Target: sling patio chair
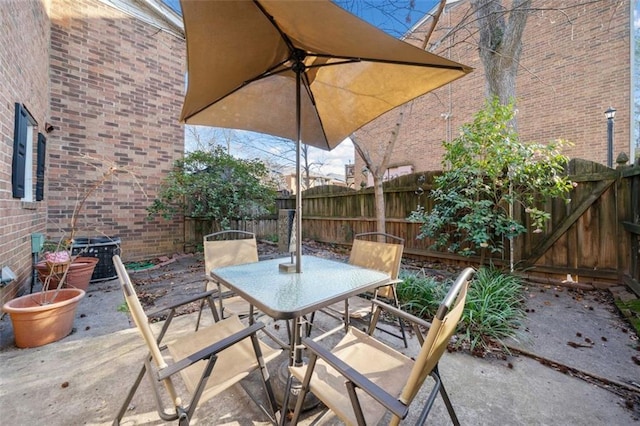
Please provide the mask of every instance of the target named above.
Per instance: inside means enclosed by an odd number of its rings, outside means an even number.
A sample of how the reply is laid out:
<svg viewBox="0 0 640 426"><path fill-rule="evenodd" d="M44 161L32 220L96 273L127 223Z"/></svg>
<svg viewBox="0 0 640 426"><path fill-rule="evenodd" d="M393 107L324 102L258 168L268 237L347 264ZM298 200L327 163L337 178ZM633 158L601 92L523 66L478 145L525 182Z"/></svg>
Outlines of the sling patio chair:
<svg viewBox="0 0 640 426"><path fill-rule="evenodd" d="M251 305L239 296L235 295L231 290L214 280L210 274L213 269L222 267L255 262L259 261L255 234L250 232L238 230L226 230L210 234L203 237L205 268L205 291L217 290L217 298L221 318L231 315L237 315L241 317L251 316L252 310ZM200 319L200 313L197 324L199 327Z"/></svg>
<svg viewBox="0 0 640 426"><path fill-rule="evenodd" d="M390 283L377 288L372 292L349 298L343 302L335 303L321 312L344 320L345 330L349 328L350 320L370 321L373 310L372 300L379 299L399 308L399 304L396 291L396 286L402 280L398 279L404 246L404 239L391 234L376 232L355 234L349 260L350 264L389 273L391 279ZM403 340L405 347L407 347L407 340L403 322L398 317L398 323L400 330L400 334L396 334L387 328L377 328L380 330Z"/></svg>
<svg viewBox="0 0 640 426"><path fill-rule="evenodd" d="M351 327L344 338L330 351L309 337L302 340L310 359L307 365L288 367L292 375L286 386L291 386L292 377L302 382L291 424L297 424L306 392L311 392L327 406L340 420L349 425L376 425L387 413L390 417L389 424L396 425L408 415L410 406L428 376L433 377L434 385L421 411L417 424L424 425L438 393L440 393L453 424L460 424L438 372L438 362L445 351L462 315L470 279L475 271L467 267L458 277L441 304L431 324L396 308L375 300L376 308L367 334ZM412 359L371 336L382 310L401 317L412 324L421 348L418 355ZM421 328L429 329L427 335L423 336Z"/></svg>
<svg viewBox="0 0 640 426"><path fill-rule="evenodd" d="M178 421L178 425L188 425L198 404L211 398L239 382L255 370L260 370L266 403L262 402L252 393L247 392L262 411L268 416L272 423L276 423L276 404L266 364L282 352L272 348L258 339L257 332L265 326L258 322L246 327L236 316L232 316L196 331L183 334L167 344L162 341L174 316L175 309L185 303L179 303L168 307L171 311L158 337L154 335L148 316L143 309L127 272L119 256L115 255L113 260L129 311L149 350L143 365L113 423L119 425L144 376L148 376L154 395L158 414L163 421ZM213 293L207 292L204 297L211 298ZM186 302L194 302L198 297L193 297ZM184 404L182 396L190 397ZM218 316L213 305L214 319Z"/></svg>

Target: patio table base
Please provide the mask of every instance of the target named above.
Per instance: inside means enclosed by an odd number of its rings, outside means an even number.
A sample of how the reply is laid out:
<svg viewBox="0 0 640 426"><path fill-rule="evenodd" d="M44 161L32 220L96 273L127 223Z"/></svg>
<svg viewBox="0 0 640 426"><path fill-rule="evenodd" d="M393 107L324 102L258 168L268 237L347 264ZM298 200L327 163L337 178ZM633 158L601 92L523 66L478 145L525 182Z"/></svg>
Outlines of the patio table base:
<svg viewBox="0 0 640 426"><path fill-rule="evenodd" d="M289 364L287 359L277 368L274 379L272 383L273 388L277 404L282 408L289 372L288 368ZM288 410L294 410L301 387L301 383L294 378L289 395ZM307 411L317 407L320 403L319 399L309 391L306 396L303 405L303 411Z"/></svg>

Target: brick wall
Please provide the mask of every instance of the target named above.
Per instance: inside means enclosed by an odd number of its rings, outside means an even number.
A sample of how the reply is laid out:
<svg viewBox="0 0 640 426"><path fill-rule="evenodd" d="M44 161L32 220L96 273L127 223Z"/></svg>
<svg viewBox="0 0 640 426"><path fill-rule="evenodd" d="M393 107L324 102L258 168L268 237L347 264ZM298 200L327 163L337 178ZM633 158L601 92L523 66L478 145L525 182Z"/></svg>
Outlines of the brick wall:
<svg viewBox="0 0 640 426"><path fill-rule="evenodd" d="M49 69L47 60L50 28L47 13L48 1L40 0L3 0L0 9L0 80L0 171L0 268L7 265L19 278L7 286L0 288L0 304L13 297L19 290L28 288L31 277L31 233L43 231L46 222L44 202L24 203L12 197L11 178L14 134L15 102L22 103L34 117L39 126L34 131L34 139L38 131L43 132L44 123L49 120L48 98L49 88L48 73Z"/></svg>
<svg viewBox="0 0 640 426"><path fill-rule="evenodd" d="M567 139L575 145L564 152L572 158L580 158L607 164L607 125L604 112L611 104L618 110L616 114L614 160L621 151L629 154L630 92L630 0L602 0L577 6L575 1L533 0L531 13L527 23L516 87L519 129L522 140L542 143L559 138ZM390 166L412 165L416 171L441 169L442 141L455 138L462 124L471 120L484 101L485 91L483 68L477 53L477 32L468 0L462 0L448 6L430 40L433 52L475 68L474 72L413 102L388 113L355 134L370 147L389 139L390 131L398 119L400 109L404 111L402 124ZM360 171L364 164L356 154L355 170ZM469 23L461 30L449 30L464 21ZM426 29L426 25L416 31L417 39ZM356 172L356 189L363 176Z"/></svg>
<svg viewBox="0 0 640 426"><path fill-rule="evenodd" d="M183 128L178 122L184 91L185 42L180 38L128 16L96 0L53 0L51 19L51 120L56 129L50 139L47 181L48 215L48 237L69 231L71 216L76 200L86 192L109 167L114 166L124 171L97 188L87 200L76 230L76 236L115 236L121 238L123 260L134 260L182 251L183 223L160 220L147 221L145 209L154 199L161 181L173 164L183 153Z"/></svg>

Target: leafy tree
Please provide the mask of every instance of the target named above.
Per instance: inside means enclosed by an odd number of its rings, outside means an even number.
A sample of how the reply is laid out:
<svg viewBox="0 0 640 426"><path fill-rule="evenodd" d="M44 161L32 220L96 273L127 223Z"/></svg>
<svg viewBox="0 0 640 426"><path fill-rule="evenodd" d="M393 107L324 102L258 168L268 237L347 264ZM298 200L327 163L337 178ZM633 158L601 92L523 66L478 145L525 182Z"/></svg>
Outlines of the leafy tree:
<svg viewBox="0 0 640 426"><path fill-rule="evenodd" d="M232 219L247 219L259 216L273 209L276 195L274 185L267 179L268 169L261 161L238 159L226 153L224 148L216 146L209 151L199 150L188 153L183 159L176 161L172 170L164 181L157 198L148 209L149 216L161 215L168 219L176 215L204 218L217 221L226 229Z"/></svg>
<svg viewBox="0 0 640 426"><path fill-rule="evenodd" d="M550 215L539 207L547 198L562 198L569 202L568 195L574 184L563 173L568 160L560 151L565 142L560 140L545 145L536 143L522 143L513 127L514 105L502 105L497 96L477 113L473 122L463 126L459 137L444 144L443 174L435 178L434 189L431 194L434 201L434 208L429 213L419 206L408 219L422 223L419 238L433 238L435 247L448 247L449 251L465 255L475 255L479 247L494 252L503 251L503 238L514 238L526 232L526 227L514 218L513 211L516 206L522 206L535 232L541 232Z"/></svg>

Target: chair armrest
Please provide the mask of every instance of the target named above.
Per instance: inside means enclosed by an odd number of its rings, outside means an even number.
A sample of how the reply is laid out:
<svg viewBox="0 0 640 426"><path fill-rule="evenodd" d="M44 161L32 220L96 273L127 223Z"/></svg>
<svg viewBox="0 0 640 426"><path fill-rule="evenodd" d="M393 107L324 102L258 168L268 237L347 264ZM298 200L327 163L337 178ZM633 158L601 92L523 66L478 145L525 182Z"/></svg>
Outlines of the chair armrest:
<svg viewBox="0 0 640 426"><path fill-rule="evenodd" d="M305 338L301 341L308 349L330 365L346 378L373 398L387 409L402 419L405 418L408 412L408 406L402 403L379 386L341 360L328 350L312 340L313 339Z"/></svg>
<svg viewBox="0 0 640 426"><path fill-rule="evenodd" d="M158 374L158 380L163 380L188 367L201 360L206 359L250 336L254 334L259 330L265 327L264 323L260 322L256 322L250 326L229 336L224 338L213 344L182 359L159 371Z"/></svg>
<svg viewBox="0 0 640 426"><path fill-rule="evenodd" d="M431 323L424 320L393 306L376 299L372 299L372 303L381 309L389 312L398 317L399 317L416 325L424 327L428 329L431 327Z"/></svg>
<svg viewBox="0 0 640 426"><path fill-rule="evenodd" d="M386 282L376 287L377 288L381 288L386 287L392 285L396 285L403 282L403 280L401 279L390 279Z"/></svg>
<svg viewBox="0 0 640 426"><path fill-rule="evenodd" d="M185 299L183 299L170 305L153 310L146 313L147 317L151 318L152 317L156 316L165 311L174 309L181 306L203 299L211 296L217 293L217 290L211 290L206 292L200 293Z"/></svg>

